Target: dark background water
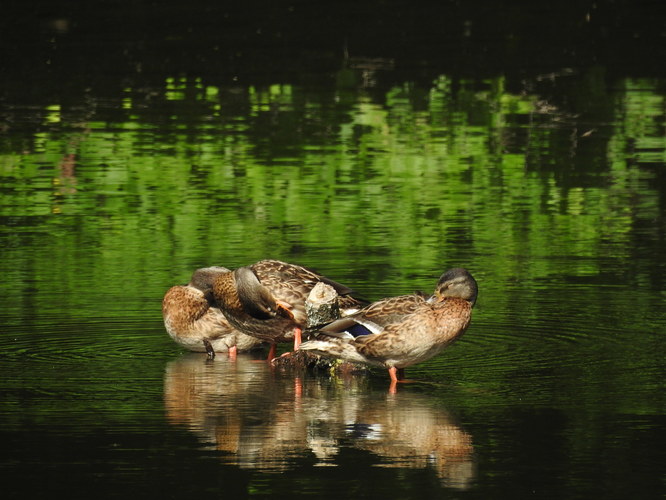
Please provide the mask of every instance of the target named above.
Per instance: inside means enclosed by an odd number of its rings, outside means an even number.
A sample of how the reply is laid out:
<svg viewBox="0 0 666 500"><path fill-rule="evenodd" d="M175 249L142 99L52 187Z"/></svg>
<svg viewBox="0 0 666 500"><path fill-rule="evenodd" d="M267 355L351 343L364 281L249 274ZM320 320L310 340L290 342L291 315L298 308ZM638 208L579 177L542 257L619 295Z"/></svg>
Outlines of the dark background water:
<svg viewBox="0 0 666 500"><path fill-rule="evenodd" d="M3 497L286 497L301 496L371 498L656 498L664 496L665 249L665 8L662 2L248 2L28 1L3 4L0 19L0 291L0 420ZM236 363L183 352L165 335L159 305L168 286L186 281L194 268L214 264L236 267L268 256L309 265L373 298L431 289L444 268L467 266L479 282L480 296L468 334L443 355L407 370L416 381L388 395L386 374L376 370L348 377L275 371L245 355Z"/></svg>

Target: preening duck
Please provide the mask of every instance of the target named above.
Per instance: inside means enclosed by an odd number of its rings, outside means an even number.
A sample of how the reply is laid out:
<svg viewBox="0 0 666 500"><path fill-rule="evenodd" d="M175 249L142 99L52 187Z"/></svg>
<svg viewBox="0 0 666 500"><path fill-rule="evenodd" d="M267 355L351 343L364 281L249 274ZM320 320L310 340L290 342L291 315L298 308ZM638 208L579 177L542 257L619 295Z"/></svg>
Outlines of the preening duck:
<svg viewBox="0 0 666 500"><path fill-rule="evenodd" d="M383 299L371 304L352 315L335 321L320 329L315 339L303 343L300 348L323 356L339 358L347 361L388 368L393 391L397 382L404 379L404 368L427 360L436 355L462 335L470 324L472 308L475 304L478 292L477 282L467 270L462 268L453 268L441 275L432 296L419 293Z"/></svg>
<svg viewBox="0 0 666 500"><path fill-rule="evenodd" d="M213 297L212 286L216 277L230 272L228 268L214 266L195 270L188 285L179 285L171 287L164 296L162 304L162 310L165 328L174 341L186 349L197 352L207 352L210 358L215 357L215 352L228 352L232 360L238 351L245 351L257 348L262 344L262 340L242 333L231 325L223 313L217 306Z"/></svg>
<svg viewBox="0 0 666 500"><path fill-rule="evenodd" d="M319 282L324 282L334 287L339 296L340 311L344 315L358 311L365 304L351 296L352 290L305 267L276 260L262 260L251 265L238 268L232 272L221 274L215 278L213 285L213 294L216 302L234 327L246 334L271 343L269 359L275 357L277 342L293 342L294 350L298 350L302 340L302 333L307 324L305 302L312 288Z"/></svg>

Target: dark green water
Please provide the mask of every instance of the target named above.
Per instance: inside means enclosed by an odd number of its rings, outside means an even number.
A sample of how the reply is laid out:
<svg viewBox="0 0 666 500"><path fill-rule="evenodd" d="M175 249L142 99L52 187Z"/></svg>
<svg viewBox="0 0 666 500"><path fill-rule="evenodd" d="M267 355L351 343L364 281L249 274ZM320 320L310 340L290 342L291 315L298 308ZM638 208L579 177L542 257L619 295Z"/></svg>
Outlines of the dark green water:
<svg viewBox="0 0 666 500"><path fill-rule="evenodd" d="M102 2L94 9L71 2L30 2L5 8L0 89L0 455L4 498L286 497L311 495L326 498L659 498L666 494L665 456L666 296L666 111L662 8L650 3L566 2L557 8L536 2L526 11L503 6L501 23L496 3L442 4L432 8L383 3L315 9L304 2L286 6L261 2L233 6L196 1L192 5ZM412 383L389 395L387 374L379 371L342 378L320 373L295 378L242 355L237 363L182 352L168 337L161 322L161 298L169 286L187 281L192 270L205 265L239 266L267 257L308 265L372 298L432 289L443 269L466 266L479 282L480 296L467 334L445 354L407 370Z"/></svg>

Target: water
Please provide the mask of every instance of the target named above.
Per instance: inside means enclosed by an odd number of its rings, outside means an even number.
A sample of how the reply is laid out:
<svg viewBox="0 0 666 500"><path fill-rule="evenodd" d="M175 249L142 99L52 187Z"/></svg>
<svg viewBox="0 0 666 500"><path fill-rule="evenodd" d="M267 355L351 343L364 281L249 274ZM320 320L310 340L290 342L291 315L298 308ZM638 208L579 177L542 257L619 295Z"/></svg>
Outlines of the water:
<svg viewBox="0 0 666 500"><path fill-rule="evenodd" d="M31 12L7 6L0 87L0 411L4 496L11 497L287 497L313 495L324 498L656 498L664 495L664 333L666 325L664 77L657 49L664 36L644 5L626 12L616 5L537 7L507 18L502 28L490 22L493 6L480 3L479 13L443 3L436 11L355 7L355 24L336 8L314 13L298 3L288 9L258 2L255 10L201 3L159 11L134 3L130 13L105 2L92 12L63 3L30 2ZM389 395L387 374L380 370L344 375L284 372L245 354L236 361L183 352L168 338L161 321L161 297L171 285L186 282L194 268L215 264L233 267L270 257L308 265L372 298L430 290L446 267L466 266L479 282L480 294L467 335L440 356L406 370L411 382ZM542 26L544 11L577 36L549 36Z"/></svg>

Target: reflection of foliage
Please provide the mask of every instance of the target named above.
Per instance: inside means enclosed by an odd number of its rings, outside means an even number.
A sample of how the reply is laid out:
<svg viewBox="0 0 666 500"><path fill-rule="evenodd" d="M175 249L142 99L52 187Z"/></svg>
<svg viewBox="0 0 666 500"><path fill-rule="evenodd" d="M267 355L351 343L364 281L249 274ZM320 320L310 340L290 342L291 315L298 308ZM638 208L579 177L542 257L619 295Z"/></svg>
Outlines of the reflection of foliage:
<svg viewBox="0 0 666 500"><path fill-rule="evenodd" d="M658 216L659 195L641 164L663 161L665 146L657 121L663 117L663 100L649 81L628 81L604 103L613 123L583 123L554 99L549 103L535 90L522 94L508 92L503 78L480 82L453 81L442 75L427 89L408 83L385 90L341 88L324 92L288 85L245 88L220 88L184 78L169 79L162 90L127 89L121 101L94 111L53 105L44 110L39 132L19 141L21 148L4 147L0 165L5 193L1 210L7 225L2 237L18 250L7 249L5 263L36 266L36 276L67 296L91 279L115 282L129 274L150 284L147 290L133 285L122 292L132 307L128 314L154 313L154 302L143 304L140 298L157 300L162 288L186 277L194 265L217 263L233 266L266 256L288 257L303 252L305 263L325 262L338 277L356 279L369 294L379 294L374 283L386 290L383 278L397 272L417 277L404 287L431 288L432 277L448 264L461 263L491 274L501 267L501 275L520 273L530 279L548 276L559 265L546 257L576 257L567 271L574 275L596 274L601 261L592 257L630 258L632 228ZM33 245L34 255L18 249L23 244ZM598 87L583 79L588 94ZM53 268L54 259L67 264ZM362 260L362 271L353 263Z"/></svg>
<svg viewBox="0 0 666 500"><path fill-rule="evenodd" d="M167 287L186 280L195 266L217 264L232 267L266 257L283 258L308 265L355 287L370 298L432 288L440 271L454 264L470 267L482 286L470 333L444 355L410 369L409 378L433 382L432 397L461 410L475 422L497 421L497 408L551 408L573 432L562 446L570 462L603 456L624 456L636 432L623 428L606 440L608 412L620 412L648 417L663 408L662 311L663 291L663 183L654 182L666 148L663 136L663 98L650 81L624 81L613 94L593 94L599 86L584 80L591 104L569 109L569 94L535 86L525 93L510 92L503 78L481 82L456 82L442 75L428 89L409 83L384 90L341 88L327 93L283 84L262 88L219 88L176 77L158 91L127 89L120 100L97 108L54 105L41 111L35 131L8 131L0 147L1 219L3 320L17 337L15 349L34 350L34 333L61 324L49 345L68 356L69 324L92 343L75 348L83 361L111 354L107 377L86 386L101 401L97 410L116 419L130 416L138 394L153 384L142 372L160 373L161 360L146 353L171 343L161 326L160 300ZM533 457L542 441L525 439L524 430L541 426L527 410L509 437L475 436L475 441L511 451L524 445ZM129 409L104 393L109 380L122 380L130 366ZM58 392L73 379L50 375L53 369L34 371L42 387ZM80 379L97 380L105 369L76 360ZM129 351L136 361L118 363ZM153 325L133 332L127 325Z"/></svg>

